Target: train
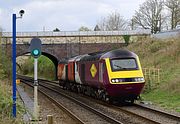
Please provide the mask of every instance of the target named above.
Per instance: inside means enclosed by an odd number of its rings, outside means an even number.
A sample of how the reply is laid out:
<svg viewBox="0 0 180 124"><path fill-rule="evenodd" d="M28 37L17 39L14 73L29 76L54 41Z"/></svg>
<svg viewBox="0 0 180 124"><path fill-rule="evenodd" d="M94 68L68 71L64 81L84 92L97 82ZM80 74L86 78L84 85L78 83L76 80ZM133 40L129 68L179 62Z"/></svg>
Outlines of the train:
<svg viewBox="0 0 180 124"><path fill-rule="evenodd" d="M143 88L145 84L145 80L143 74L139 58L135 53L130 51L126 49L116 49L114 50L91 53L77 56L67 59L59 61L58 66L57 76L59 81L59 84L65 89L71 90L76 92L85 94L105 101L112 102L114 101L134 103L134 100L138 99Z"/></svg>

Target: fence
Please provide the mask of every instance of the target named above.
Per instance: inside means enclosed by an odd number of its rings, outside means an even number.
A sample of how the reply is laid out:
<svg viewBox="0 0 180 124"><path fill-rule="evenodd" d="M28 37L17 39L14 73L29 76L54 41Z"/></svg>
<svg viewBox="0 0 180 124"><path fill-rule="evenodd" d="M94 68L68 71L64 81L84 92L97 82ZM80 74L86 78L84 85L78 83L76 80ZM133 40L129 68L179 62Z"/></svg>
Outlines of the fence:
<svg viewBox="0 0 180 124"><path fill-rule="evenodd" d="M143 68L143 71L146 83L145 88L145 90L150 91L152 89L156 88L159 84L161 80L161 78L160 80L162 70L158 68Z"/></svg>

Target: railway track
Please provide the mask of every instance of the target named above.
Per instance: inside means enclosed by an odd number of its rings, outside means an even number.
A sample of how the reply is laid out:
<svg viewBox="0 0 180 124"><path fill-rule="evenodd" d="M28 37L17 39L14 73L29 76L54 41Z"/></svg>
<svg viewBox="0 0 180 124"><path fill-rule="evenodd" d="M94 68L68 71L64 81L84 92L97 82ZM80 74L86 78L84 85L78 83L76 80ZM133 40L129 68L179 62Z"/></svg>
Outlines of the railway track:
<svg viewBox="0 0 180 124"><path fill-rule="evenodd" d="M169 113L161 110L153 109L147 106L142 105L138 104L133 105L138 108L143 109L146 111L151 111L152 113L156 113L160 115L165 116L167 118L172 119L178 122L179 122L179 124L180 124L180 120L180 116L178 116L174 114Z"/></svg>
<svg viewBox="0 0 180 124"><path fill-rule="evenodd" d="M58 92L57 91L52 89L47 86L40 84L39 83L40 89L39 87L39 91L47 97L54 103L59 107L62 109L69 115L79 123L83 124L88 123L92 123L91 120L94 119L96 119L93 121L97 121L96 122L101 124L102 123L108 123L112 124L110 123L117 124L123 124L123 123L103 113L102 112L95 109L90 106L87 105L79 101L72 97L62 93ZM78 108L78 110L80 105L83 108L82 110L80 111L84 114L83 112L85 111L86 113L86 115L88 114L87 118L85 119L80 118L77 114L71 111L70 108L63 105L57 100L50 95L49 96L50 92L55 92L53 93L60 95L62 99L62 96L69 100L73 102L72 104L74 104L75 102L74 108ZM29 81L27 82L31 82L34 80L30 79L22 79L22 82L27 84L29 85L31 85L25 82ZM89 111L91 112L89 112L86 112L88 110ZM87 119L90 118L90 121ZM87 109L85 110L83 110L83 109ZM56 96L58 95L54 95ZM71 108L72 110L72 107Z"/></svg>
<svg viewBox="0 0 180 124"><path fill-rule="evenodd" d="M143 106L136 104L132 106L119 107L119 106L114 105L110 105L101 101L90 98L86 96L82 96L87 98L81 98L75 101L83 101L83 104L87 102L87 103L89 102L84 100L85 99L92 99L92 101L94 101L98 104L102 106L105 106L105 108L115 112L115 113L119 113L120 111L124 113L132 118L136 118L140 120L145 123L157 123L155 124L166 123L179 124L180 120L180 117L169 113L153 109L149 107ZM41 80L41 81L48 86L45 87L49 88L50 87L58 92L55 87L59 87L58 84L51 81ZM102 111L101 109L97 108L97 110ZM90 104L94 104L92 103L90 103L89 101ZM74 94L73 92L72 94ZM104 113L106 113L105 111ZM146 114L143 114L144 113Z"/></svg>

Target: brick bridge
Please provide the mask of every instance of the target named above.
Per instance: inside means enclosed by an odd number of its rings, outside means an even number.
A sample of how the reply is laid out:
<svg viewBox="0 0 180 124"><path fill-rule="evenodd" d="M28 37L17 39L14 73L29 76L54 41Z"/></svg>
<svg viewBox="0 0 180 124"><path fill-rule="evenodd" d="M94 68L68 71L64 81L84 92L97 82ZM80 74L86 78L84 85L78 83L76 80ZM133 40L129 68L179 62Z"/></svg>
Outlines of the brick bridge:
<svg viewBox="0 0 180 124"><path fill-rule="evenodd" d="M42 55L46 56L47 57L54 63L55 67L57 67L58 61L63 58L66 58L71 57L77 55L106 50L116 49L126 45L123 36L131 35L130 40L130 42L138 41L137 36L145 37L150 35L149 31L140 32L134 31L129 32L117 31L103 31L105 32L99 31L91 31L89 32L29 32L17 33L17 37L16 41L17 45L16 49L17 51L17 57L29 53L29 49L28 51L30 41L33 37L37 37L41 39L42 43ZM10 55L11 53L12 33L3 32L2 35L2 41L4 47L5 45Z"/></svg>

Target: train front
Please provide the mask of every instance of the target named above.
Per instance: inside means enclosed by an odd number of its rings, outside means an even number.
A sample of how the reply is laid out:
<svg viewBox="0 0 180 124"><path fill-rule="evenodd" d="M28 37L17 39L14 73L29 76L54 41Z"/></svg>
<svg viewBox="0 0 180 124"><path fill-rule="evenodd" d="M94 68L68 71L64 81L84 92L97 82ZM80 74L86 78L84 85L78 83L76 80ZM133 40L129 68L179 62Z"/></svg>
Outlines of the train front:
<svg viewBox="0 0 180 124"><path fill-rule="evenodd" d="M137 55L127 50L113 50L115 51L108 52L108 53L104 55L107 71L107 75L108 79L106 79L105 84L105 86L109 96L110 96L117 99L126 101L127 100L134 102L135 99L137 99L141 92L144 86L145 82L141 67L139 59Z"/></svg>

